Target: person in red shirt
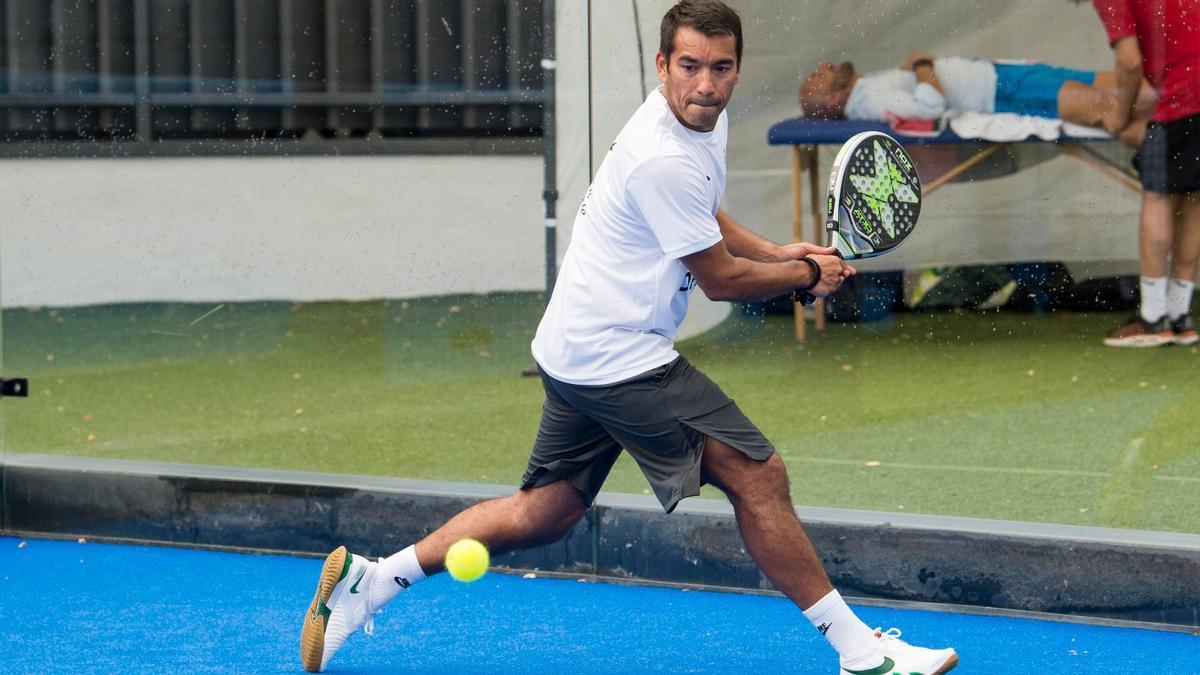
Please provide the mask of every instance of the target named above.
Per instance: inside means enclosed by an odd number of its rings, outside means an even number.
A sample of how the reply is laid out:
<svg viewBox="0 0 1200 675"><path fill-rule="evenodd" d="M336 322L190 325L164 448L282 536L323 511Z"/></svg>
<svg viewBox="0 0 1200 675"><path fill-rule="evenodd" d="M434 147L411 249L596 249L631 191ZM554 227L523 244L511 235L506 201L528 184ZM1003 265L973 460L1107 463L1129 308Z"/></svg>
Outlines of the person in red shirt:
<svg viewBox="0 0 1200 675"><path fill-rule="evenodd" d="M1116 135L1129 124L1140 82L1144 76L1157 90L1157 102L1135 163L1141 174L1143 197L1139 236L1139 248L1141 301L1138 313L1103 339L1106 346L1143 347L1170 344L1193 344L1200 341L1190 311L1200 248L1200 3L1196 0L1093 0L1114 51L1118 85L1118 104L1104 122L1106 130Z"/></svg>

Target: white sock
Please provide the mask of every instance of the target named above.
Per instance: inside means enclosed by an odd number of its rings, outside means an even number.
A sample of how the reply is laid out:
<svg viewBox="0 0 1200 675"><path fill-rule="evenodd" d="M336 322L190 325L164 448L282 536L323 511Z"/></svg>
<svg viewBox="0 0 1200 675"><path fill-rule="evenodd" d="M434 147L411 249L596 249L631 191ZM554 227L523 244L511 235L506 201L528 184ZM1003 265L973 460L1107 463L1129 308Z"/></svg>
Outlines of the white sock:
<svg viewBox="0 0 1200 675"><path fill-rule="evenodd" d="M1140 281L1140 315L1143 320L1151 323L1159 320L1166 314L1167 306L1167 277L1151 277L1141 276Z"/></svg>
<svg viewBox="0 0 1200 675"><path fill-rule="evenodd" d="M371 587L371 602L377 608L381 608L409 586L426 578L424 571L420 567L415 551L415 546L410 546L385 559L381 560Z"/></svg>
<svg viewBox="0 0 1200 675"><path fill-rule="evenodd" d="M1166 295L1166 314L1173 321L1189 313L1195 285L1195 281L1176 278L1171 278L1168 284Z"/></svg>
<svg viewBox="0 0 1200 675"><path fill-rule="evenodd" d="M853 658L867 649L877 642L874 631L861 621L846 604L837 589L831 591L809 608L804 610L804 614L843 658Z"/></svg>

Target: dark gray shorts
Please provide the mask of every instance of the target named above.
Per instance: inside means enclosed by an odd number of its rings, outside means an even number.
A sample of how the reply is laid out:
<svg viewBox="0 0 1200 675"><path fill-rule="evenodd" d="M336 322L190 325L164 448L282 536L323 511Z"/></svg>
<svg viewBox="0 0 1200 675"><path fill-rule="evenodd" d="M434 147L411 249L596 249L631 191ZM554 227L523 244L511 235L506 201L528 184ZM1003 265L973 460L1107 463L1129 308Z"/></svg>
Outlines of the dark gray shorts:
<svg viewBox="0 0 1200 675"><path fill-rule="evenodd" d="M541 373L546 396L540 426L521 488L532 488L567 479L591 505L623 447L634 457L666 512L670 513L681 499L698 494L701 483L701 458L706 437L714 437L756 460L767 460L775 448L719 387L684 358L679 357L671 363L612 385L589 386L568 384Z"/></svg>
<svg viewBox="0 0 1200 675"><path fill-rule="evenodd" d="M1146 131L1139 154L1135 158L1135 167L1140 171L1143 188L1148 191L1163 194L1180 194L1200 191L1200 114L1167 122L1151 122Z"/></svg>

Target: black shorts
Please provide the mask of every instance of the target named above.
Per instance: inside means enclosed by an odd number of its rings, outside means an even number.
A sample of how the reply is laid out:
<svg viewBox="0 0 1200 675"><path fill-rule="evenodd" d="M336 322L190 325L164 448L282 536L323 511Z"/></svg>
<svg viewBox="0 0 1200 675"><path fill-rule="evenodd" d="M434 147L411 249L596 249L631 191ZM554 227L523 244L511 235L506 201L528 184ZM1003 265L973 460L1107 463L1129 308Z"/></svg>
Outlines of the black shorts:
<svg viewBox="0 0 1200 675"><path fill-rule="evenodd" d="M633 456L666 512L670 513L681 499L699 494L701 459L706 437L714 437L756 460L767 460L775 448L719 387L684 358L679 357L671 363L612 385L588 386L568 384L541 373L546 394L540 426L521 488L533 488L566 479L577 489L590 507L623 447Z"/></svg>
<svg viewBox="0 0 1200 675"><path fill-rule="evenodd" d="M1136 163L1145 190L1163 194L1176 194L1200 191L1200 114L1167 122L1151 122L1148 126Z"/></svg>

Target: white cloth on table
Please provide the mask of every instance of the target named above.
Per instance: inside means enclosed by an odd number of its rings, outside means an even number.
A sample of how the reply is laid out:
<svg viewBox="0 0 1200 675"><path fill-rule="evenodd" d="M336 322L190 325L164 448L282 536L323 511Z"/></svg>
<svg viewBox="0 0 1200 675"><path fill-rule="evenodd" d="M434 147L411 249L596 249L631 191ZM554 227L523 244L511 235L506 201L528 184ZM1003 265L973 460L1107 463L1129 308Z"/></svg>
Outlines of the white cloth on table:
<svg viewBox="0 0 1200 675"><path fill-rule="evenodd" d="M1107 139L1112 138L1101 129L1063 122L1062 120L1010 113L994 113L986 114L971 112L962 112L950 117L949 125L955 134L965 139L979 139L997 142L1017 142L1032 137L1036 137L1044 141L1053 141L1063 137Z"/></svg>

